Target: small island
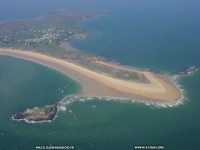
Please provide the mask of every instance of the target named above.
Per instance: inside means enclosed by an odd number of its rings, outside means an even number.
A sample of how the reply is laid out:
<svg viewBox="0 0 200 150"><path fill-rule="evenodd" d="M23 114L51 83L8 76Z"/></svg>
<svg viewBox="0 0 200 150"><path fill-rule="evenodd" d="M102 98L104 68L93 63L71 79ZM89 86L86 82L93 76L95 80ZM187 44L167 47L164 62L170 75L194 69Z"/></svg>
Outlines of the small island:
<svg viewBox="0 0 200 150"><path fill-rule="evenodd" d="M35 107L30 109L28 108L25 110L20 112L16 112L12 113L11 119L12 118L14 120L23 120L29 123L34 122L46 121L50 121L54 119L56 115L57 114L59 101L55 103L50 105L46 105L41 107Z"/></svg>
<svg viewBox="0 0 200 150"><path fill-rule="evenodd" d="M188 75L198 70L199 69L195 66L191 66L187 67L188 68L181 70L183 71L181 71L176 74L179 75L183 76Z"/></svg>

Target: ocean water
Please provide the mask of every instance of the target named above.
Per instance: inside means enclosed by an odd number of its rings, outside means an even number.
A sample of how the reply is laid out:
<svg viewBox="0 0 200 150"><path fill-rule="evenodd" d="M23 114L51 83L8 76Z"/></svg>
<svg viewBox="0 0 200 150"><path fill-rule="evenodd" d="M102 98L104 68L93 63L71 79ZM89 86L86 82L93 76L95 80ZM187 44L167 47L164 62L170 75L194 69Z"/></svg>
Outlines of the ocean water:
<svg viewBox="0 0 200 150"><path fill-rule="evenodd" d="M4 150L13 149L26 149L31 146L33 150L33 145L28 142L24 142L27 136L30 136L32 140L30 142L33 140L36 135L42 135L47 136L43 134L49 130L44 128L46 128L47 124L42 125L43 127L36 125L31 125L21 122L11 120L11 113L14 112L21 111L27 108L32 108L36 106L41 106L53 103L63 99L68 95L77 93L82 89L76 82L62 74L55 71L51 69L38 64L17 58L6 56L0 55L0 111L0 138L1 140L0 145L0 149ZM12 144L9 143L12 141Z"/></svg>
<svg viewBox="0 0 200 150"><path fill-rule="evenodd" d="M199 66L200 48L199 39L200 41L200 19L199 2L192 2L186 1L179 3L179 1L148 1L142 0L141 2L135 1L113 8L108 16L99 18L98 20L78 23L78 26L90 30L90 36L86 39L81 41L79 40L75 40L71 41L72 45L80 49L103 56L109 59L121 62L122 64L152 69L157 71L172 72L186 67L189 65L194 65Z"/></svg>
<svg viewBox="0 0 200 150"><path fill-rule="evenodd" d="M0 150L14 150L35 149L35 146L45 145L64 146L74 146L78 150L105 150L109 149L126 150L133 150L135 145L160 145L165 146L167 150L200 150L200 121L199 117L200 111L200 97L199 93L200 85L200 71L194 73L194 74L176 79L178 83L184 91L184 100L178 104L170 104L166 105L162 104L146 103L105 98L77 97L72 95L80 90L80 86L75 82L69 78L51 69L25 60L4 56L0 56ZM153 0L149 1L145 0L124 0L98 1L80 0L80 3L74 2L70 0L65 1L61 0L57 2L50 0L48 4L44 1L35 0L34 2L22 0L18 1L10 0L9 1L2 0L0 7L0 20L4 21L14 19L31 18L43 15L57 13L61 9L81 9L86 8L109 9L111 14L91 21L78 23L77 26L88 29L90 35L84 40L75 40L71 41L71 45L81 50L103 56L108 59L120 62L123 64L140 68L148 68L157 71L169 73L177 71L189 65L194 65L200 68L200 27L200 8L200 2L196 0L190 1L169 0L167 1ZM59 114L55 121L50 123L34 124L30 124L10 120L10 114L14 111L22 110L28 107L38 106L53 102L60 99L65 99L60 108Z"/></svg>

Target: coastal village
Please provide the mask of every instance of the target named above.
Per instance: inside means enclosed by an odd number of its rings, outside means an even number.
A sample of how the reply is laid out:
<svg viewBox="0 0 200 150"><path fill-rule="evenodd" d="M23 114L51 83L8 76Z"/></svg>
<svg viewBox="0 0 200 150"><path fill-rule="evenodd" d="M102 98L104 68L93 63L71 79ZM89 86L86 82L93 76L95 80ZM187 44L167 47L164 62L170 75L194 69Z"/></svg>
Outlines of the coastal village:
<svg viewBox="0 0 200 150"><path fill-rule="evenodd" d="M57 42L59 39L59 41L63 39L64 38L69 38L80 39L84 39L88 36L87 35L86 33L74 33L71 31L64 31L63 29L59 29L57 30L54 28L48 28L48 29L40 31L37 32L42 33L41 37L37 37L32 39L29 39L25 40L24 46L25 45L31 45L31 44L36 46L39 45L48 45L54 43L52 42Z"/></svg>
<svg viewBox="0 0 200 150"><path fill-rule="evenodd" d="M30 29L28 31L28 37L30 38L14 38L16 37L20 37L19 34L22 34L26 31L22 31L14 33L12 33L9 37L8 35L4 36L0 36L0 45L5 46L9 45L9 46L19 45L30 46L35 47L45 45L50 45L56 43L60 43L58 42L67 38L68 39L74 38L72 39L84 39L87 37L87 33L85 32L81 33L77 33L69 30L70 31L63 30L65 29L48 28L46 29L38 29L40 30Z"/></svg>
<svg viewBox="0 0 200 150"><path fill-rule="evenodd" d="M103 11L101 12L93 10L87 10L83 11L79 11L75 12L66 11L59 15L45 16L40 18L20 20L16 20L9 22L0 22L0 47L9 48L32 49L36 47L42 47L52 45L54 46L52 47L59 46L59 42L63 41L65 39L85 39L87 36L87 30L81 29L77 26L75 25L78 21L83 20L92 19L90 18L95 18L101 14L102 14L106 13Z"/></svg>

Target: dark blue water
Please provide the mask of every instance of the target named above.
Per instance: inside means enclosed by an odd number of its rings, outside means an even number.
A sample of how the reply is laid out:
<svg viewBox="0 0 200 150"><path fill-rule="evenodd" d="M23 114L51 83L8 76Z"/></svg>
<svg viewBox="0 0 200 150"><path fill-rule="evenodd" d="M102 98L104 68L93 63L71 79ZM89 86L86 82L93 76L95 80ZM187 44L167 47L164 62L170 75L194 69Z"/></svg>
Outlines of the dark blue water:
<svg viewBox="0 0 200 150"><path fill-rule="evenodd" d="M129 4L124 4L119 9L119 6L112 9L113 16L103 17L96 21L83 23L79 24L79 26L92 30L92 36L82 41L72 41L72 44L80 49L96 53L110 59L122 62L124 64L164 71L174 71L193 64L199 66L200 50L200 18L199 2L180 2L182 3L171 1L168 2L164 1L142 1L139 3L138 1L134 1Z"/></svg>
<svg viewBox="0 0 200 150"><path fill-rule="evenodd" d="M59 1L51 0L33 0L35 1L29 0L17 0L19 1L13 0L1 0L0 3L0 21L2 21L14 19L19 19L30 18L39 17L43 15L57 14L58 13L63 10L71 10L69 9L76 10L92 8L99 9L105 8L109 8L105 5L109 4L110 6L111 2L102 1L96 0L90 1L92 0L79 0L78 2L73 0L57 0Z"/></svg>

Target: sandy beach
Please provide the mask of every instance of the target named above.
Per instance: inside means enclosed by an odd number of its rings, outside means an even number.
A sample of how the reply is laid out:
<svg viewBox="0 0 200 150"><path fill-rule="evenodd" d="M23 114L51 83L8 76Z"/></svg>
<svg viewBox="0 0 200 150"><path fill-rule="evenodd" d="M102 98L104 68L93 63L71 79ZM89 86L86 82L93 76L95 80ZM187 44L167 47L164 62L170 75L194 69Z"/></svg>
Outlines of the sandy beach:
<svg viewBox="0 0 200 150"><path fill-rule="evenodd" d="M53 68L60 72L61 72L77 81L81 85L83 89L81 94L89 96L101 96L110 97L134 99L139 99L160 102L171 102L179 100L181 97L181 93L179 89L173 84L168 76L162 75L147 71L141 71L150 82L150 84L133 82L134 81L129 81L117 79L98 73L82 67L73 63L41 54L33 52L17 50L6 49L0 48L0 54L13 56L21 58L30 60L35 62L40 63Z"/></svg>

